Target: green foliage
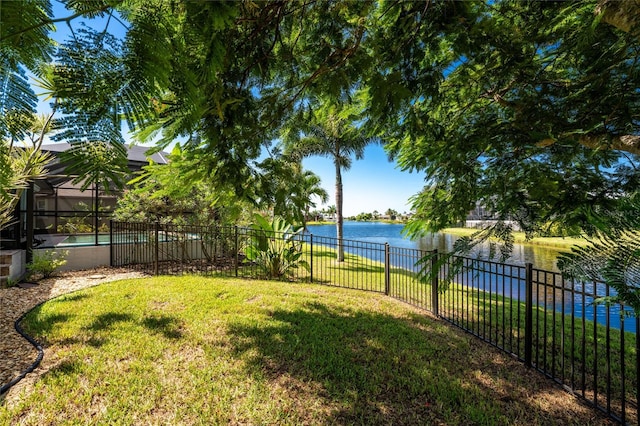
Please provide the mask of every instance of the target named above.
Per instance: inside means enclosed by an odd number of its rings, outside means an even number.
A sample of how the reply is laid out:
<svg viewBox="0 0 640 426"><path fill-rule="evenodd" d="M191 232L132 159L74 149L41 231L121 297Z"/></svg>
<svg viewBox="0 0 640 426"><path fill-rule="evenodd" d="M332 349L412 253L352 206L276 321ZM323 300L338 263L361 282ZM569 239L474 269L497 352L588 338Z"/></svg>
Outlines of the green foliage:
<svg viewBox="0 0 640 426"><path fill-rule="evenodd" d="M243 211L250 209L251 204L235 196L230 185L219 185L206 179L206 166L186 153L177 145L169 156L169 163L165 165L151 164L143 167L142 173L129 182L129 188L119 200L113 216L115 220L143 222L151 221L165 223L210 225L217 224L234 224L242 217Z"/></svg>
<svg viewBox="0 0 640 426"><path fill-rule="evenodd" d="M67 141L73 145L89 142L99 142L113 145L115 150L123 145L122 126L125 120L130 130L135 130L154 114L148 97L153 95L153 88L149 87L146 79L134 79L126 61L127 51L120 41L110 34L83 28L76 31L74 37L61 45L56 55L57 61L52 67L50 96L58 100L58 107L63 116L56 121L58 132L53 139ZM122 156L126 151L122 147L110 154Z"/></svg>
<svg viewBox="0 0 640 426"><path fill-rule="evenodd" d="M559 268L570 278L589 281L602 281L616 291L611 296L601 298L595 302L610 304L623 303L632 308L636 316L640 314L640 214L640 193L636 193L633 197L626 199L616 211L608 211L597 208L590 209L586 214L590 216L590 223L596 228L589 245L573 247L571 253L565 253L560 256L558 262Z"/></svg>
<svg viewBox="0 0 640 426"><path fill-rule="evenodd" d="M0 64L0 73L7 70L16 70L21 63L32 69L36 69L39 63L50 59L54 45L48 34L54 29L54 25L51 21L52 10L50 0L34 0L32 1L11 1L3 2L0 18Z"/></svg>
<svg viewBox="0 0 640 426"><path fill-rule="evenodd" d="M0 140L22 140L31 124L37 101L36 96L29 84L25 71L19 66L12 70L6 58L0 57L0 95L0 116L3 118L0 121Z"/></svg>
<svg viewBox="0 0 640 426"><path fill-rule="evenodd" d="M44 279L51 277L61 266L65 265L67 261L66 258L69 254L68 250L51 250L47 249L42 251L34 251L32 261L27 266L27 270L32 274L37 275Z"/></svg>
<svg viewBox="0 0 640 426"><path fill-rule="evenodd" d="M363 213L365 212L358 214L355 218L356 221L370 221L374 219L374 215L371 213Z"/></svg>
<svg viewBox="0 0 640 426"><path fill-rule="evenodd" d="M308 264L302 257L302 244L298 237L304 227L297 227L290 224L280 217L274 217L270 222L259 214L255 214L248 241L244 251L246 258L255 263L260 267L265 277L269 279L283 279L292 273L294 269L301 267L308 268Z"/></svg>
<svg viewBox="0 0 640 426"><path fill-rule="evenodd" d="M620 144L620 136L637 134L633 113L640 105L638 91L626 89L639 86L639 76L634 66L637 60L637 41L607 24L597 22L595 1L568 5L561 2L519 2L503 1L490 4L470 3L450 5L450 20L436 45L426 39L437 24L427 21L414 38L416 43L430 43L433 49L404 49L396 55L380 55L384 62L370 80L382 79L405 90L392 89L396 98L390 105L369 87L364 98L368 100L370 127L390 141L386 147L404 169L425 171L428 185L413 200L418 228L437 230L462 220L478 201L502 219L515 218L530 235L543 234L550 225L574 234L589 222L580 212L580 207L597 205L614 210L620 194L635 190L638 181L636 149L633 144ZM390 35L381 30L374 34L381 49L389 50ZM400 26L393 34L404 42L407 38ZM415 6L408 13L418 19L420 13Z"/></svg>
<svg viewBox="0 0 640 426"><path fill-rule="evenodd" d="M37 149L30 147L20 148L8 146L4 141L0 141L0 231L9 225L14 220L13 213L15 208L20 199L23 190L27 188L29 182L34 179L44 174L44 167L50 159L48 155Z"/></svg>
<svg viewBox="0 0 640 426"><path fill-rule="evenodd" d="M318 99L319 105L308 117L308 122L299 116L286 127L283 136L285 151L290 155L301 159L310 156L322 156L331 159L335 167L336 179L336 221L338 244L338 261L344 261L344 251L342 243L343 235L343 194L342 171L350 169L353 159L363 159L364 151L368 145L379 142L379 139L366 136L357 124L359 118L357 105Z"/></svg>
<svg viewBox="0 0 640 426"><path fill-rule="evenodd" d="M63 223L58 225L58 230L55 232L60 232L70 234L90 233L93 229L90 219L93 213L90 209L90 206L83 202L78 202L73 207L74 215L65 217L59 220Z"/></svg>
<svg viewBox="0 0 640 426"><path fill-rule="evenodd" d="M257 165L256 170L257 175L255 193L258 207L267 210L273 211L273 216L279 216L286 220L291 222L304 224L311 208L317 206L313 198L317 198L322 202L326 202L329 194L320 186L321 182L319 177L311 171L303 170L300 162L284 155L267 158Z"/></svg>

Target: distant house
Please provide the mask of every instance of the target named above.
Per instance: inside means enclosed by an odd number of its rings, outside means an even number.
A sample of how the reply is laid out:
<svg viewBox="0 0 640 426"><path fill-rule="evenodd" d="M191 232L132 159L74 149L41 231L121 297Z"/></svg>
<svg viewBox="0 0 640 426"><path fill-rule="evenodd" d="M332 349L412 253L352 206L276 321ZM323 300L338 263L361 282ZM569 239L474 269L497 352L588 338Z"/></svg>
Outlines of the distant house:
<svg viewBox="0 0 640 426"><path fill-rule="evenodd" d="M66 172L66 166L59 158L59 154L72 148L68 143L44 144L41 149L53 155L53 160L48 164L46 177L35 181L31 190L25 192L15 212L16 222L9 229L2 231L0 242L1 248L28 248L33 244L40 247L52 246L70 234L89 234L96 235L100 232L108 230L108 222L115 207L120 193L113 188L107 190L92 185L82 192L80 184L72 184L73 177ZM167 153L160 152L147 156L148 147L138 146L129 146L128 151L128 166L132 173L141 170L143 166L148 165L150 160L158 164L167 164Z"/></svg>
<svg viewBox="0 0 640 426"><path fill-rule="evenodd" d="M483 228L495 224L499 220L499 216L494 212L488 209L479 202L477 202L475 208L468 214L464 223L464 227L471 228ZM509 224L510 224L512 228L517 231L521 230L520 225L515 221L510 218L502 221Z"/></svg>

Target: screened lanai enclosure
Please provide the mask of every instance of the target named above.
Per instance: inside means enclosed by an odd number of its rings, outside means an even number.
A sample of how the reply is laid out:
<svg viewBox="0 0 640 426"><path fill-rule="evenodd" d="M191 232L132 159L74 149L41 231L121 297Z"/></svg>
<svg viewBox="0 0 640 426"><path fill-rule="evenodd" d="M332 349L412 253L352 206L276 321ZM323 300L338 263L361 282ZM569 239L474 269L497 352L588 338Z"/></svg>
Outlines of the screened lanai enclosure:
<svg viewBox="0 0 640 426"><path fill-rule="evenodd" d="M115 188L105 188L92 184L82 191L82 183L73 183L77 177L66 173L67 165L59 159L59 154L68 150L71 146L66 143L43 145L42 150L52 153L53 160L48 164L46 178L35 180L24 193L16 209L14 223L2 232L0 246L4 249L17 249L65 247L84 245L108 244L109 221L122 192ZM146 156L147 147L133 146L128 148L128 167L132 174L149 163L149 159L158 164L167 164L166 154L161 152Z"/></svg>

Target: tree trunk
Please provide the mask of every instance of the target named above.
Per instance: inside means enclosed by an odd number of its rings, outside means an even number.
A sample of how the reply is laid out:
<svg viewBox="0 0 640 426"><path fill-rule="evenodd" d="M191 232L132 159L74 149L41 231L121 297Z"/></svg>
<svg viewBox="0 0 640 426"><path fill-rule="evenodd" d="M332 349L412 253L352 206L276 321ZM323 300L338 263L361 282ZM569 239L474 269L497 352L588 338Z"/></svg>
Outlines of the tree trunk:
<svg viewBox="0 0 640 426"><path fill-rule="evenodd" d="M600 0L595 10L595 14L603 14L603 21L625 32L638 36L640 31L638 25L640 22L640 4L636 1L604 0Z"/></svg>
<svg viewBox="0 0 640 426"><path fill-rule="evenodd" d="M343 207L343 188L341 174L341 170L340 166L336 160L335 164L336 172L336 195L336 212L337 216L336 220L337 236L337 262L344 262L343 230L343 215L342 211Z"/></svg>
<svg viewBox="0 0 640 426"><path fill-rule="evenodd" d="M605 135L584 135L579 138L579 141L582 145L592 149L600 149L605 148L627 152L636 155L640 155L640 136L634 135L627 135L608 137Z"/></svg>

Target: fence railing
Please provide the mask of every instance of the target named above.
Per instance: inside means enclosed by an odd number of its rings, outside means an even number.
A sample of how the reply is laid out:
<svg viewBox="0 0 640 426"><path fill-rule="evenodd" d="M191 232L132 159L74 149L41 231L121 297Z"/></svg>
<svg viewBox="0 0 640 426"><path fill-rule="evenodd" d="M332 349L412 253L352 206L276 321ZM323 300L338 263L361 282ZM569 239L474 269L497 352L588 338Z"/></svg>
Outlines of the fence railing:
<svg viewBox="0 0 640 426"><path fill-rule="evenodd" d="M292 268L290 278L294 280L382 293L430 312L510 354L563 386L566 390L583 399L621 423L640 423L637 408L640 342L638 335L640 320L629 316L625 306L594 304L595 299L613 294L603 283L567 280L560 273L533 268L531 264L521 266L367 242L344 240L340 246L338 239L307 234L295 235L292 241L308 268ZM199 273L237 277L260 278L265 275L259 264L250 261L244 254L250 240L263 234L250 228L232 227L212 227L112 222L110 233L112 266L126 266L155 274ZM341 246L344 251L344 262L337 262L337 253ZM283 235L270 235L274 239L282 239Z"/></svg>

